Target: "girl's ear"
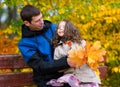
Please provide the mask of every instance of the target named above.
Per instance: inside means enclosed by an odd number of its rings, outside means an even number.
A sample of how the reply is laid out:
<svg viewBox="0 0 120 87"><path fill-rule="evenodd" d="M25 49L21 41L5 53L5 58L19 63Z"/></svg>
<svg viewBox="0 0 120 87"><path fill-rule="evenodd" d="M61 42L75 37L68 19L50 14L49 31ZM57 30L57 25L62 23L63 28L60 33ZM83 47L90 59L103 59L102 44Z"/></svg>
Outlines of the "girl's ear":
<svg viewBox="0 0 120 87"><path fill-rule="evenodd" d="M30 23L28 21L24 21L24 23L26 26L30 26Z"/></svg>

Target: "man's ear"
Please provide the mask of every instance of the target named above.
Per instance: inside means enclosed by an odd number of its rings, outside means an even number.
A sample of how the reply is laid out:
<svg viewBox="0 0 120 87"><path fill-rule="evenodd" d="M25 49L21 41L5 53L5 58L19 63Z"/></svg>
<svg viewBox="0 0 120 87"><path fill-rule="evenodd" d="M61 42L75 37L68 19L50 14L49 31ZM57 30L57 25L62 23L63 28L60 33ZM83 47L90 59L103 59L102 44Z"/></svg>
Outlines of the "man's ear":
<svg viewBox="0 0 120 87"><path fill-rule="evenodd" d="M30 23L28 21L24 21L24 23L26 26L30 26Z"/></svg>

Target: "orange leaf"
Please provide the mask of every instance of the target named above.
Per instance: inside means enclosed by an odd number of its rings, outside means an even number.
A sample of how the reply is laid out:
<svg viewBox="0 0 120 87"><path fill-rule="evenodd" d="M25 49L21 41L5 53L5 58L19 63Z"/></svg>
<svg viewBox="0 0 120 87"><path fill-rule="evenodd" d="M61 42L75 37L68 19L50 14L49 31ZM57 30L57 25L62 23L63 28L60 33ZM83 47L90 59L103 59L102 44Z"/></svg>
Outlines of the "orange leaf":
<svg viewBox="0 0 120 87"><path fill-rule="evenodd" d="M76 63L76 67L79 67L86 63L87 64L91 67L90 68L96 71L98 70L99 62L105 61L104 60L104 58L103 58L106 53L106 51L102 49L101 50L101 45L99 41L94 42L93 44L89 42L86 42L85 50L84 48L83 50L80 46L76 49L72 49L68 52L68 56L71 62L72 61L74 63Z"/></svg>
<svg viewBox="0 0 120 87"><path fill-rule="evenodd" d="M76 67L79 67L86 63L86 58L85 57L86 53L85 55L85 50L84 50L80 47L79 46L76 50L72 49L68 52L68 55L70 56L68 56L71 62L72 61L74 63L76 63Z"/></svg>

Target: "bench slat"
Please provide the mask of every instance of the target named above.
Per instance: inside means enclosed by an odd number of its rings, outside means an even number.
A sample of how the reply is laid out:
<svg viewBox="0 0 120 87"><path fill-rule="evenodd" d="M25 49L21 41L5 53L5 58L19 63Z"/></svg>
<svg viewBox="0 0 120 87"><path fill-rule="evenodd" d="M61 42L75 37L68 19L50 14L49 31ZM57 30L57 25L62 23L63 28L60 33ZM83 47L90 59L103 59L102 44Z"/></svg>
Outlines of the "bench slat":
<svg viewBox="0 0 120 87"><path fill-rule="evenodd" d="M33 85L34 83L32 79L32 75L33 77L32 72L26 72L28 73L23 72L25 73L10 73L0 74L0 87L15 87L24 86Z"/></svg>
<svg viewBox="0 0 120 87"><path fill-rule="evenodd" d="M29 67L25 62L21 55L7 55L1 56L0 54L0 69L14 68L25 68Z"/></svg>

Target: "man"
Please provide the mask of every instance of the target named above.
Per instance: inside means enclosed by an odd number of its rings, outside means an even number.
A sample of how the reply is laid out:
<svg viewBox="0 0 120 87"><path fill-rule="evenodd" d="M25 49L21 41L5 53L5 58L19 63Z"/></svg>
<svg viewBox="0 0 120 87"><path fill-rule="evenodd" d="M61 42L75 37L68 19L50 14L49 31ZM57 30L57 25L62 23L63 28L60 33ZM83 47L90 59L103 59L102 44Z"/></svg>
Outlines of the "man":
<svg viewBox="0 0 120 87"><path fill-rule="evenodd" d="M55 33L56 25L51 23L51 22L43 20L42 15L42 14L39 10L39 9L31 5L26 5L22 10L20 14L22 19L24 23L22 26L22 37L18 45L19 48L22 55L24 59L27 63L27 64L33 68L33 79L37 85L39 87L53 87L51 86L46 85L46 82L50 80L51 79L55 79L61 76L64 73L58 73L57 71L67 68L69 68L69 60L68 62L67 57L61 58L59 59L61 60L53 60L53 49L51 45L51 40L53 36ZM62 87L69 87L71 86L65 85Z"/></svg>

